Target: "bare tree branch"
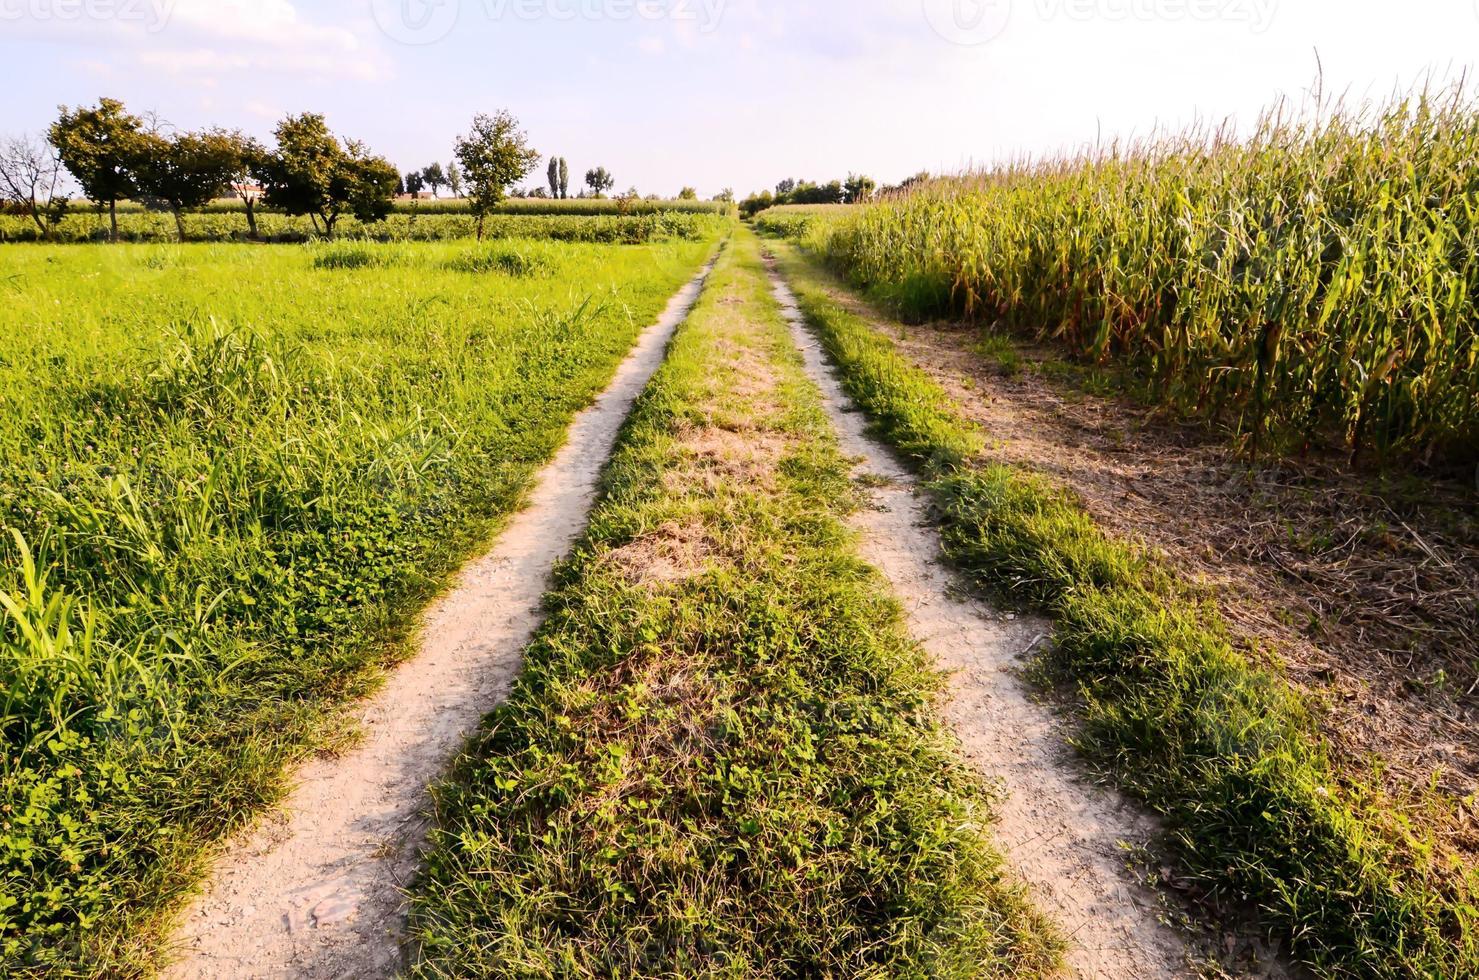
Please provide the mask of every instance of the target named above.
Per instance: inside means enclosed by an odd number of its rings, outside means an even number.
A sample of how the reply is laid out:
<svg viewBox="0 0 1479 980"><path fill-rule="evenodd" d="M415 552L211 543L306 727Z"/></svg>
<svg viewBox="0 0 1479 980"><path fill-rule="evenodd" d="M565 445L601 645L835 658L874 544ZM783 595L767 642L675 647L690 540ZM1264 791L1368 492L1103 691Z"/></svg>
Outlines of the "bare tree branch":
<svg viewBox="0 0 1479 980"><path fill-rule="evenodd" d="M67 198L59 193L63 185L64 174L60 156L50 144L39 138L23 134L0 141L0 200L13 204L30 216L44 237L49 237L52 229L64 216Z"/></svg>

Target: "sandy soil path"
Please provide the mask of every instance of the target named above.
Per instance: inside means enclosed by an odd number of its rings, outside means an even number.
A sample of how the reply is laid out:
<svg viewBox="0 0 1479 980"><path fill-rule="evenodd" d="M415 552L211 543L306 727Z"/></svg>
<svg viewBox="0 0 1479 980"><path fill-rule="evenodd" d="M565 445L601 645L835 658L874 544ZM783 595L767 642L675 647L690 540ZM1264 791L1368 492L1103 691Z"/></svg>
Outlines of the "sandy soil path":
<svg viewBox="0 0 1479 980"><path fill-rule="evenodd" d="M1066 962L1074 975L1087 978L1161 978L1194 975L1187 948L1176 933L1158 919L1158 899L1138 883L1127 868L1124 844L1143 844L1154 834L1154 824L1106 791L1080 781L1062 730L1050 709L1031 700L1015 674L1022 658L1051 637L1050 623L1006 615L968 596L944 564L938 535L931 527L914 478L882 445L865 434L866 418L851 404L815 338L808 332L790 289L772 272L773 289L789 320L809 374L821 389L844 452L861 460L857 473L881 483L870 508L861 512L854 524L862 532L861 555L886 575L904 606L912 634L952 677L947 716L972 764L1005 788L994 837L1043 910L1072 941Z"/></svg>
<svg viewBox="0 0 1479 980"><path fill-rule="evenodd" d="M528 508L515 516L490 553L467 566L453 590L426 613L417 656L396 670L358 715L364 739L342 757L312 761L297 775L296 788L281 808L229 846L201 895L185 913L178 937L180 958L165 975L172 978L368 978L389 976L400 966L399 941L406 915L401 889L415 873L428 826L425 815L429 789L483 718L506 695L519 667L521 653L541 620L540 605L553 565L566 554L585 527L599 475L632 404L662 360L669 340L700 294L711 265L675 296L658 321L644 332L605 393L573 421L566 445L540 474Z"/></svg>

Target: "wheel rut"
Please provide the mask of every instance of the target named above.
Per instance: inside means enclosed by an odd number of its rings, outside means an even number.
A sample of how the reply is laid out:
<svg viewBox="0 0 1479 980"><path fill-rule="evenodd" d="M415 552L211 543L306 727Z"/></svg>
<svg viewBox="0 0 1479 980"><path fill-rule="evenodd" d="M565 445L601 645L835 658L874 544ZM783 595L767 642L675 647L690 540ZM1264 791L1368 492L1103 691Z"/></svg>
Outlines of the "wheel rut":
<svg viewBox="0 0 1479 980"><path fill-rule="evenodd" d="M584 531L596 494L598 478L634 402L665 356L668 341L698 299L713 261L675 296L658 320L644 331L603 394L573 421L564 446L538 476L527 508L514 515L489 552L464 568L452 590L424 614L417 655L393 671L380 691L355 711L363 738L343 756L311 760L295 776L295 787L283 804L227 846L199 896L184 913L176 938L176 960L164 975L170 978L373 978L397 972L406 912L403 890L416 873L428 829L429 790L486 714L505 698L521 665L521 653L542 620L541 601L554 567Z"/></svg>
<svg viewBox="0 0 1479 980"><path fill-rule="evenodd" d="M1065 729L1049 708L1033 701L1017 675L1024 659L1052 637L1050 622L1005 614L970 596L945 564L940 539L932 527L914 476L866 432L867 418L855 408L805 322L790 289L772 268L771 283L813 381L818 385L844 452L861 460L855 474L876 486L871 505L855 518L863 557L884 573L903 605L912 635L950 676L947 717L973 767L1003 788L994 838L1043 911L1065 932L1071 946L1065 959L1072 975L1089 978L1162 978L1195 975L1191 952L1176 931L1161 921L1158 898L1138 882L1128 865L1126 849L1147 843L1157 830L1154 822L1114 794L1084 782L1068 748Z"/></svg>

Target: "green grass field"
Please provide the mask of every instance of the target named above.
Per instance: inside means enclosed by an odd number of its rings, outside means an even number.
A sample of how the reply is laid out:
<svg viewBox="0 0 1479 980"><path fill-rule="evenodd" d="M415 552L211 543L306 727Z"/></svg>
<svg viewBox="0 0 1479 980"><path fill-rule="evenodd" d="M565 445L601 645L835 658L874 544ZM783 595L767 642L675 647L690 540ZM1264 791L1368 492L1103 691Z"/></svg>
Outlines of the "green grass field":
<svg viewBox="0 0 1479 980"><path fill-rule="evenodd" d="M573 242L638 244L669 239L701 240L719 234L729 219L723 215L702 210L642 211L627 215L602 211L544 210L531 208L499 212L486 220L486 239L533 238ZM411 212L399 209L380 222L364 224L349 216L342 218L335 230L336 238L390 242L438 241L475 238L476 218L455 209L428 208ZM249 229L245 215L236 210L213 210L184 216L188 242L248 241ZM178 237L173 217L166 212L131 210L119 214L120 239L136 243L174 243ZM258 215L259 241L278 243L303 243L323 237L309 218L267 213ZM105 242L109 233L109 218L92 210L70 214L54 232L54 243ZM28 217L0 214L0 244L38 242L42 240L34 223Z"/></svg>
<svg viewBox="0 0 1479 980"><path fill-rule="evenodd" d="M660 213L733 214L734 206L729 202L672 199L660 200L603 198L507 198L494 213L506 215L556 215L603 216ZM396 199L393 204L394 213L424 213L471 214L471 204L467 198L440 197L413 201ZM245 206L238 197L218 198L201 209L200 213L243 214ZM91 202L79 199L69 202L69 211L74 214L85 214L97 210ZM119 203L119 214L145 212L145 206L132 200ZM260 213L269 213L272 209L260 207Z"/></svg>
<svg viewBox="0 0 1479 980"><path fill-rule="evenodd" d="M373 684L378 670L400 658L409 617L517 503L535 469L561 444L568 419L601 389L634 339L711 250L712 240L621 246L520 241L420 245L23 247L0 253L0 596L6 623L0 635L0 734L0 974L126 973L147 955L157 918L193 879L198 851L279 793L284 766L336 734L331 707Z"/></svg>

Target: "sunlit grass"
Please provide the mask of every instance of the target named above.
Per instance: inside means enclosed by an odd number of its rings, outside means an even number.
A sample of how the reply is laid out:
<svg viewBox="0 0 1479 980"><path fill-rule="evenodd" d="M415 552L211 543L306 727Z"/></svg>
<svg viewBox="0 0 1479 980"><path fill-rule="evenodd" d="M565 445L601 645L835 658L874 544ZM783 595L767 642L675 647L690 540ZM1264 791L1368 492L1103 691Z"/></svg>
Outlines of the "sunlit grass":
<svg viewBox="0 0 1479 980"><path fill-rule="evenodd" d="M602 388L630 344L712 248L706 241L633 247L512 242L417 245L18 247L0 255L0 663L0 973L126 972L148 959L157 913L177 899L197 851L280 791L283 766L336 731L322 727L326 712L402 655L411 614L518 503L536 468L562 443L567 420Z"/></svg>
<svg viewBox="0 0 1479 980"><path fill-rule="evenodd" d="M991 847L989 791L963 761L935 715L941 680L909 638L882 576L859 560L842 520L857 501L818 394L806 379L751 237L743 234L721 265L632 416L603 480L604 497L549 603L551 619L532 643L517 687L438 795L439 828L414 907L415 976L987 978L1048 975L1059 946ZM707 545L675 574L645 578L622 556L674 542L675 528ZM732 457L694 447L733 446Z"/></svg>

